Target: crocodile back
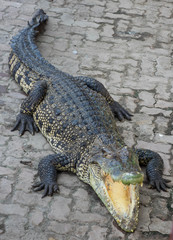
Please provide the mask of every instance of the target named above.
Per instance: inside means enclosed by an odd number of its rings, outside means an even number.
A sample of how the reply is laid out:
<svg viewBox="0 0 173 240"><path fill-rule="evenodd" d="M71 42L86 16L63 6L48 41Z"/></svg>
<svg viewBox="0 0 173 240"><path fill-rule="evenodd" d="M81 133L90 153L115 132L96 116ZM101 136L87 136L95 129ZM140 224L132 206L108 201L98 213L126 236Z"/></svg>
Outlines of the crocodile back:
<svg viewBox="0 0 173 240"><path fill-rule="evenodd" d="M57 152L66 152L76 154L85 152L87 148L91 145L95 138L103 135L110 139L115 135L116 129L115 119L108 104L103 96L89 88L83 83L73 78L67 78L62 80L55 78L49 82L46 96L39 106L34 114L34 119L43 134L47 139L52 147Z"/></svg>

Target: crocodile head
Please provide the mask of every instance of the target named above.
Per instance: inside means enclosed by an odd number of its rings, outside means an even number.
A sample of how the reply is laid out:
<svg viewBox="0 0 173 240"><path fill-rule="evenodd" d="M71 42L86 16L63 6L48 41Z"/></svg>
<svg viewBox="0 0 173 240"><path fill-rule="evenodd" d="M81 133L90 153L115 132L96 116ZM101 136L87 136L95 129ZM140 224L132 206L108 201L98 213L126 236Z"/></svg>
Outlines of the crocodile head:
<svg viewBox="0 0 173 240"><path fill-rule="evenodd" d="M123 147L113 152L109 149L102 149L102 153L98 153L93 154L92 159L89 165L89 178L90 184L99 197L105 205L118 224L124 231L131 232L135 230L138 221L139 201L139 186L143 181L143 175L139 166L138 161L136 154L131 151L126 147Z"/></svg>

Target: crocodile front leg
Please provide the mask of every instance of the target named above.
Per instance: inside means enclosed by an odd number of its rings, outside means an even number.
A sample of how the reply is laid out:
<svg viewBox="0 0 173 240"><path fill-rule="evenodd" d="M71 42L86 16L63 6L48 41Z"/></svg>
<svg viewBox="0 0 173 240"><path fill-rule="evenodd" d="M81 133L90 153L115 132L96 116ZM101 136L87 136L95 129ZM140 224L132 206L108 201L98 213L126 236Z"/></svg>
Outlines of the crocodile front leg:
<svg viewBox="0 0 173 240"><path fill-rule="evenodd" d="M144 149L137 149L135 151L138 156L139 164L142 166L147 166L146 171L147 176L149 180L150 185L154 188L155 188L160 192L161 190L166 191L167 189L165 188L170 188L170 187L167 183L171 181L162 178L163 172L163 166L164 168L163 160L159 154L150 150Z"/></svg>
<svg viewBox="0 0 173 240"><path fill-rule="evenodd" d="M93 78L86 77L80 76L74 78L77 80L83 81L90 89L91 89L99 93L103 96L104 96L110 107L115 117L117 117L121 122L124 119L131 120L132 115L126 110L117 102L112 98L107 90L102 83Z"/></svg>
<svg viewBox="0 0 173 240"><path fill-rule="evenodd" d="M19 129L19 132L20 136L27 130L33 135L35 130L37 132L39 131L38 128L35 123L33 117L33 113L36 109L36 108L40 103L43 99L46 93L47 89L47 85L45 81L39 81L34 84L33 88L30 92L28 96L23 102L21 105L20 112L17 116L15 125L14 126L12 130L13 131Z"/></svg>
<svg viewBox="0 0 173 240"><path fill-rule="evenodd" d="M39 191L44 189L44 191L42 197L43 198L48 195L52 197L53 193L58 191L59 189L57 183L57 170L62 171L60 170L67 171L71 171L71 169L70 158L63 154L52 154L54 155L49 155L41 160L38 167L38 173L41 181L33 185L34 192L35 191Z"/></svg>

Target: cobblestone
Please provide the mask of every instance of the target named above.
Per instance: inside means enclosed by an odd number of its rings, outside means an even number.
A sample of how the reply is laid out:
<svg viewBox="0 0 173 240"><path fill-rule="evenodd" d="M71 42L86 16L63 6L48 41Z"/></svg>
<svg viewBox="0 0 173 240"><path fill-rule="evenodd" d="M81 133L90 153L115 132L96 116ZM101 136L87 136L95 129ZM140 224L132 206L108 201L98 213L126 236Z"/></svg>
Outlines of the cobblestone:
<svg viewBox="0 0 173 240"><path fill-rule="evenodd" d="M1 178L0 185L0 190L1 194L0 195L0 200L3 200L11 193L12 189L12 184L13 182L5 178Z"/></svg>
<svg viewBox="0 0 173 240"><path fill-rule="evenodd" d="M36 225L36 226L40 224L40 222L41 224L44 218L43 217L43 213L39 210L33 210L35 211L31 212L30 220L32 225Z"/></svg>
<svg viewBox="0 0 173 240"><path fill-rule="evenodd" d="M15 215L26 216L24 215L28 212L28 208L26 207L22 207L18 204L0 204L0 210L1 214L8 215L12 215L17 214Z"/></svg>
<svg viewBox="0 0 173 240"><path fill-rule="evenodd" d="M50 226L47 228L50 230L57 233L58 234L66 234L72 231L73 227L71 224L67 223L60 223L53 221L55 222L51 222Z"/></svg>
<svg viewBox="0 0 173 240"><path fill-rule="evenodd" d="M27 1L15 0L9 1L1 0L0 9L0 48L1 52L0 63L0 175L0 239L5 240L80 240L151 240L155 239L162 240L167 240L171 231L173 207L172 200L172 189L167 192L158 192L149 188L145 177L144 185L140 190L140 204L139 223L135 232L131 234L122 232L114 223L112 218L91 188L79 180L75 175L67 173L59 173L58 178L60 193L41 199L41 193L33 193L31 185L36 179L37 168L40 158L52 153L52 150L40 132L33 137L27 133L20 138L17 132L10 132L21 103L25 95L9 75L8 66L8 57L10 50L9 42L12 37L25 26L36 8L43 8L50 17L43 35L38 38L38 46L44 57L61 70L74 75L89 75L99 80L107 87L113 98L134 114L132 121L117 122L118 128L124 138L127 145L149 149L159 152L164 160L165 167L164 172L164 178L172 180L173 151L172 124L173 116L172 111L173 107L172 100L173 89L172 66L172 50L171 39L173 35L172 18L172 0L157 1L153 0L102 0L64 1L33 0ZM20 164L20 161L32 161L29 165Z"/></svg>
<svg viewBox="0 0 173 240"><path fill-rule="evenodd" d="M106 228L102 228L98 226L92 226L92 228L88 235L89 235L89 236L88 240L98 240L96 239L104 240L106 236L106 232L107 230Z"/></svg>
<svg viewBox="0 0 173 240"><path fill-rule="evenodd" d="M169 228L170 230L172 226L172 221L163 221L158 218L154 218L153 217L152 222L150 226L150 231L154 231L159 232L163 234L169 234L170 232ZM161 223L163 224L160 224Z"/></svg>

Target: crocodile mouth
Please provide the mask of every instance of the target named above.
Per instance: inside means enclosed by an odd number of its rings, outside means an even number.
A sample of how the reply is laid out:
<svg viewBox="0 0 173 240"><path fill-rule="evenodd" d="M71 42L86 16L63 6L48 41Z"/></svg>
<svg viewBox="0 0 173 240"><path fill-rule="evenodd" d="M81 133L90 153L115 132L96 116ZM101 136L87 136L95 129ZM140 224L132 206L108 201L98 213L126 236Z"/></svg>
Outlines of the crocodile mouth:
<svg viewBox="0 0 173 240"><path fill-rule="evenodd" d="M107 208L108 210L114 218L119 226L125 231L128 232L133 232L136 228L138 222L139 202L139 182L138 180L136 184L133 180L133 184L125 184L121 181L123 180L114 181L111 176L112 175L107 174L103 176L100 170L100 174L99 175L97 170L97 177L94 170L93 172L91 167L90 176L90 184L99 197Z"/></svg>
<svg viewBox="0 0 173 240"><path fill-rule="evenodd" d="M109 196L107 203L107 207L110 212L115 219L118 225L124 230L128 232L133 232L136 227L138 221L139 201L139 194L138 187L139 189L139 184L132 184L126 185L121 182L113 181L110 175L109 175L105 177L104 182L107 194L105 194Z"/></svg>

